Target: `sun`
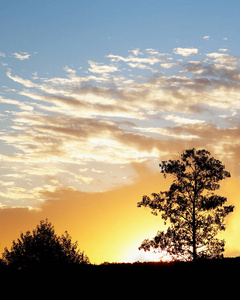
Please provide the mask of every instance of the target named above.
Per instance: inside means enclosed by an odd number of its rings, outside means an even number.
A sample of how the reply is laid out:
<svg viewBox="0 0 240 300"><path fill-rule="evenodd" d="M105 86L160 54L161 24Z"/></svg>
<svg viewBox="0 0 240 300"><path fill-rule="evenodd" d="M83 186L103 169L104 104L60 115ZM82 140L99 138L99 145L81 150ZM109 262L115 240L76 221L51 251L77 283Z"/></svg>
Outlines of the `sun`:
<svg viewBox="0 0 240 300"><path fill-rule="evenodd" d="M149 251L145 252L144 250L140 250L141 254L139 255L141 255L141 259L144 261L150 261L155 262L160 261L160 253L156 252L158 253L152 252L154 251Z"/></svg>
<svg viewBox="0 0 240 300"><path fill-rule="evenodd" d="M166 251L156 252L152 250L148 251L141 250L138 252L141 252L142 261L157 262L161 261L164 262L171 261L172 259L171 257Z"/></svg>
<svg viewBox="0 0 240 300"><path fill-rule="evenodd" d="M151 250L149 251L140 250L136 250L131 257L131 262L137 262L135 261L144 262L167 262L172 260L172 257L165 251L164 251L159 252Z"/></svg>

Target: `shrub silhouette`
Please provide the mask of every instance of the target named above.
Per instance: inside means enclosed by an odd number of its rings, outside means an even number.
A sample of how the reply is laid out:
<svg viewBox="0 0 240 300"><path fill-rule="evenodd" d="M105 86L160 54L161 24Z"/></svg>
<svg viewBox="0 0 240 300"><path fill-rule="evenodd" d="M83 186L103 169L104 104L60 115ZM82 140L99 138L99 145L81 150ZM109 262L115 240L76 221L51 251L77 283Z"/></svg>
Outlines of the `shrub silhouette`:
<svg viewBox="0 0 240 300"><path fill-rule="evenodd" d="M165 177L168 173L173 176L174 180L170 187L169 191L152 194L152 199L148 196L143 196L142 201L138 203L138 207L149 207L154 215L160 213L164 222L169 221L171 225L168 228L166 232L160 230L152 240L147 239L143 241L139 249L150 250L150 248L167 251L170 255L188 260L195 260L199 258L220 258L224 250L225 240L220 240L216 237L219 231L226 230L225 217L235 209L232 205L226 206L227 198L215 194L214 191L220 188L219 182L224 179L230 177L230 173L225 170L225 166L218 160L210 156L209 152L205 150L196 150L193 148L183 152L180 160L174 160L164 161L160 164L161 172Z"/></svg>
<svg viewBox="0 0 240 300"><path fill-rule="evenodd" d="M89 258L78 250L77 249L78 245L77 242L72 243L70 235L66 232L61 237L56 235L53 224L47 220L41 220L39 225L32 232L28 231L25 234L21 233L17 242L14 240L10 251L6 248L4 249L3 260L6 264L21 269L27 269L37 267L51 267L69 264L90 264Z"/></svg>

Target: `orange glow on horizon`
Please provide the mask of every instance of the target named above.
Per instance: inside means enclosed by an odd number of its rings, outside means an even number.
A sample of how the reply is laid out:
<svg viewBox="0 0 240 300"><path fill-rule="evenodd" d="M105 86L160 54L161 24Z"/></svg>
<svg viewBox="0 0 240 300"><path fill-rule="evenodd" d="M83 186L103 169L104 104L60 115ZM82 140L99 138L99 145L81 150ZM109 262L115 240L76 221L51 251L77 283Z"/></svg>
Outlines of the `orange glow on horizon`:
<svg viewBox="0 0 240 300"><path fill-rule="evenodd" d="M140 251L137 249L145 238L151 238L156 235L157 231L166 229L160 217L153 216L147 208L137 208L137 202L141 200L142 196L145 194L149 195L153 192L168 189L171 178L164 180L161 174L152 172L143 165L145 164L138 164L138 170L139 178L132 185L126 185L110 191L98 193L85 193L67 188L60 189L55 192L43 192L48 199L42 206L40 210L30 210L21 208L3 209L0 212L0 218L1 254L5 246L10 247L13 240L18 238L21 232L34 229L41 219L48 219L55 227L56 233L60 235L66 230L72 237L72 241L78 241L79 248L89 256L91 263L99 264L105 262L125 262L170 260L166 254ZM238 190L240 183L240 179L233 177L223 183L219 193L223 194L228 197L229 203L236 206L234 212L227 220L227 229L222 235L226 241L225 256L237 256L240 252L239 234L238 231L239 225Z"/></svg>

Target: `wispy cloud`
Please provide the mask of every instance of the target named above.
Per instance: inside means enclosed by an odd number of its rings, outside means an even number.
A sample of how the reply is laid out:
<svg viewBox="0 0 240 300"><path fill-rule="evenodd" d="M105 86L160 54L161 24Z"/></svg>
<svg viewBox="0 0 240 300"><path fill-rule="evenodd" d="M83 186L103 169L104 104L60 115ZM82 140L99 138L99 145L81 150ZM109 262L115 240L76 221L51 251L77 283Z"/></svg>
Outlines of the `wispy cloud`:
<svg viewBox="0 0 240 300"><path fill-rule="evenodd" d="M204 120L196 119L192 119L184 117L177 116L175 115L170 115L172 114L165 116L164 118L167 120L173 121L173 122L178 124L179 125L197 124L201 124L206 122Z"/></svg>
<svg viewBox="0 0 240 300"><path fill-rule="evenodd" d="M170 53L161 53L155 49L149 48L145 50L136 49L124 56L109 54L104 59L105 63L89 61L89 67L86 71L81 69L67 66L63 67L64 75L57 77L50 76L42 78L37 73L32 77L25 78L8 69L6 73L7 78L20 85L13 98L11 93L0 98L3 107L2 116L10 121L0 132L0 142L5 150L1 155L2 165L4 173L1 195L3 205L38 206L42 199L41 190L53 190L65 186L84 191L94 191L108 189L132 175L131 162L152 162L155 166L156 160L168 157L188 147L200 147L210 149L229 164L236 174L240 175L239 154L240 136L239 132L240 86L239 82L240 74L239 58L223 52L199 53L197 48L175 48L174 53L187 57L180 60ZM196 54L196 61L189 57ZM104 172L100 167L104 165ZM115 174L111 173L114 168Z"/></svg>
<svg viewBox="0 0 240 300"><path fill-rule="evenodd" d="M118 71L118 67L114 65L105 65L102 63L92 62L94 61L89 60L88 62L90 66L89 71L93 73L103 74L108 73L110 73Z"/></svg>
<svg viewBox="0 0 240 300"><path fill-rule="evenodd" d="M17 52L11 54L17 59L22 60L29 59L30 56L31 55L26 52L15 53Z"/></svg>
<svg viewBox="0 0 240 300"><path fill-rule="evenodd" d="M183 48L177 47L179 48L174 48L174 53L179 55L186 56L184 57L189 56L190 56L194 54L197 54L198 53L198 49L196 48Z"/></svg>
<svg viewBox="0 0 240 300"><path fill-rule="evenodd" d="M135 54L134 56L130 55L127 57L125 57L117 55L110 54L105 57L112 59L110 60L113 62L117 62L122 61L128 63L136 63L145 64L154 65L162 61L161 59L156 56L152 55L148 57L137 57Z"/></svg>
<svg viewBox="0 0 240 300"><path fill-rule="evenodd" d="M136 56L141 55L143 55L143 54L140 50L138 47L137 49L131 50L128 51L131 52Z"/></svg>

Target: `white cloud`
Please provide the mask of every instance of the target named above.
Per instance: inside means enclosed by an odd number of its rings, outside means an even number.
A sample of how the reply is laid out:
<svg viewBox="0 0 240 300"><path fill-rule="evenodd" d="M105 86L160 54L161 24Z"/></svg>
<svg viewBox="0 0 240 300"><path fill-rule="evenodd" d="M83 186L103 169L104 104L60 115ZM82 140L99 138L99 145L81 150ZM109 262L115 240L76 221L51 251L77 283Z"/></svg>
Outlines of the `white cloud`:
<svg viewBox="0 0 240 300"><path fill-rule="evenodd" d="M136 68L140 69L151 70L152 72L156 71L149 66L144 64L138 63L128 63L128 67L129 66L132 68Z"/></svg>
<svg viewBox="0 0 240 300"><path fill-rule="evenodd" d="M14 81L19 83L25 86L26 87L30 88L35 87L39 87L39 85L34 83L31 81L27 79L24 79L18 76L13 76L10 71L7 71L6 74L8 77Z"/></svg>
<svg viewBox="0 0 240 300"><path fill-rule="evenodd" d="M137 48L137 49L131 50L128 51L131 52L136 56L141 55L143 55L142 51L141 53L139 48Z"/></svg>
<svg viewBox="0 0 240 300"><path fill-rule="evenodd" d="M79 175L78 174L77 179L85 183L90 184L92 183L94 179L90 177L86 177L81 175Z"/></svg>
<svg viewBox="0 0 240 300"><path fill-rule="evenodd" d="M67 66L62 69L64 70L71 75L76 75L76 70L72 69Z"/></svg>
<svg viewBox="0 0 240 300"><path fill-rule="evenodd" d="M158 50L152 49L153 48L149 48L145 50L151 55L159 55L159 54Z"/></svg>
<svg viewBox="0 0 240 300"><path fill-rule="evenodd" d="M198 53L198 49L196 48L183 48L177 47L179 48L174 48L174 53L179 55L186 56L184 57L189 56L195 54L196 54Z"/></svg>
<svg viewBox="0 0 240 300"><path fill-rule="evenodd" d="M224 53L219 53L216 52L212 53L206 54L206 56L212 59L217 63L224 64L235 64L236 62L236 58L234 57Z"/></svg>
<svg viewBox="0 0 240 300"><path fill-rule="evenodd" d="M6 54L2 52L0 52L0 57L6 57Z"/></svg>
<svg viewBox="0 0 240 300"><path fill-rule="evenodd" d="M208 40L210 39L210 36L204 36L203 39Z"/></svg>
<svg viewBox="0 0 240 300"><path fill-rule="evenodd" d="M156 49L149 48L145 50L147 51L146 52L151 55L154 56L164 57L165 56L170 56L170 54L168 53L158 53L160 52Z"/></svg>
<svg viewBox="0 0 240 300"><path fill-rule="evenodd" d="M171 121L178 124L179 125L183 125L194 124L192 125L198 124L202 124L206 122L203 120L197 119L193 119L182 117L180 117L176 115L168 115L163 117L165 118L163 119Z"/></svg>
<svg viewBox="0 0 240 300"><path fill-rule="evenodd" d="M176 63L162 63L161 66L162 67L166 69L172 68L172 67L176 65Z"/></svg>
<svg viewBox="0 0 240 300"><path fill-rule="evenodd" d="M124 57L117 55L110 54L105 57L112 59L110 60L113 62L117 62L122 61L128 63L137 63L148 64L153 65L158 63L162 61L160 59L153 56L147 57L141 57L131 56L131 55L127 57Z"/></svg>
<svg viewBox="0 0 240 300"><path fill-rule="evenodd" d="M12 53L13 56L17 59L22 60L29 59L30 56L31 55L26 52L21 52L19 53Z"/></svg>
<svg viewBox="0 0 240 300"><path fill-rule="evenodd" d="M99 173L99 174L104 173L106 172L102 170L98 170L93 168L92 169L91 168L92 172Z"/></svg>
<svg viewBox="0 0 240 300"><path fill-rule="evenodd" d="M183 134L177 134L173 132L170 130L163 128L153 127L149 127L143 128L137 127L136 130L138 130L142 132L148 133L152 133L164 136L171 138L187 140L188 139L196 139L199 137L195 135Z"/></svg>
<svg viewBox="0 0 240 300"><path fill-rule="evenodd" d="M114 72L119 71L117 66L113 65L105 65L102 63L92 62L94 61L89 60L88 62L90 66L89 71L93 73L103 74L106 73L110 73Z"/></svg>

